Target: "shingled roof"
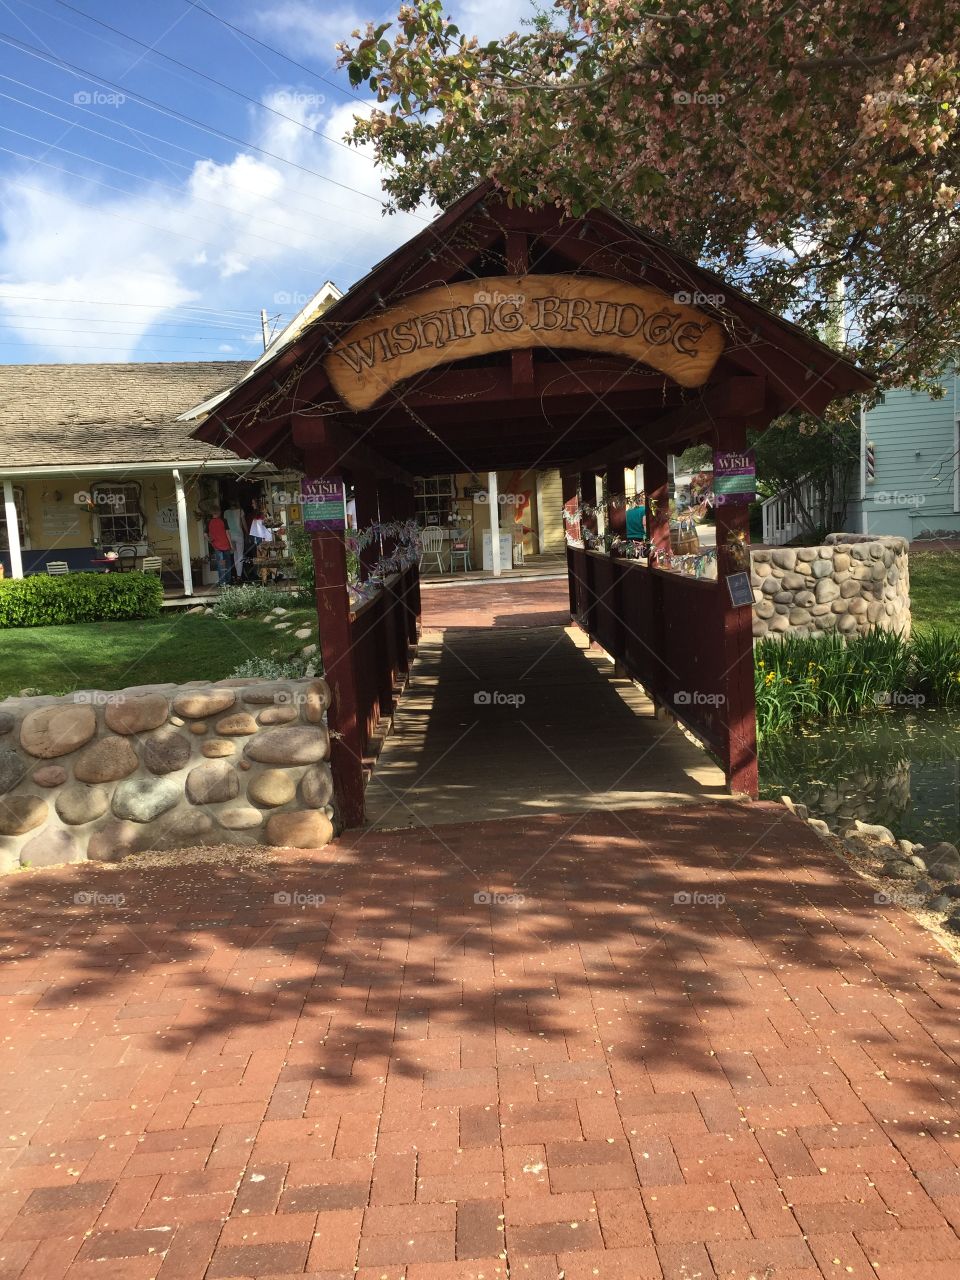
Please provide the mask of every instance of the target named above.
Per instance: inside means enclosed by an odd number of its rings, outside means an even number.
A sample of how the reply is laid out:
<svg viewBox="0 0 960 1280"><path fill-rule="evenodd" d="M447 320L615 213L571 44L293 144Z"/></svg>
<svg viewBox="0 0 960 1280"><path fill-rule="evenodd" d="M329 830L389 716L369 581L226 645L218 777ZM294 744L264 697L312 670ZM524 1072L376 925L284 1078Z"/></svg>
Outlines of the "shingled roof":
<svg viewBox="0 0 960 1280"><path fill-rule="evenodd" d="M190 437L191 424L176 421L186 410L233 385L250 366L246 361L30 365L0 365L0 470L38 466L217 460L235 459L235 453Z"/></svg>

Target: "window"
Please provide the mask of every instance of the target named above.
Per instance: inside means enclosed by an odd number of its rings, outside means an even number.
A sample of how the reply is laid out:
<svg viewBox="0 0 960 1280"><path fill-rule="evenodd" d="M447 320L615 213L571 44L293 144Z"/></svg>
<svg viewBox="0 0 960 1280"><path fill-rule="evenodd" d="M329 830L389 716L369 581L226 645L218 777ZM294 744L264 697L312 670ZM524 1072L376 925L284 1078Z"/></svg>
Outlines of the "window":
<svg viewBox="0 0 960 1280"><path fill-rule="evenodd" d="M25 514L25 500L23 488L13 487L13 495L17 518L20 547L29 547ZM6 519L6 506L3 500L2 490L0 490L0 550L9 551L9 540Z"/></svg>
<svg viewBox="0 0 960 1280"><path fill-rule="evenodd" d="M446 525L456 491L454 476L416 478L415 485L416 515L417 523L421 526L432 524Z"/></svg>
<svg viewBox="0 0 960 1280"><path fill-rule="evenodd" d="M104 545L137 544L141 539L144 527L144 520L141 508L140 485L133 483L121 484L103 483L94 485L91 493L99 529L99 541Z"/></svg>

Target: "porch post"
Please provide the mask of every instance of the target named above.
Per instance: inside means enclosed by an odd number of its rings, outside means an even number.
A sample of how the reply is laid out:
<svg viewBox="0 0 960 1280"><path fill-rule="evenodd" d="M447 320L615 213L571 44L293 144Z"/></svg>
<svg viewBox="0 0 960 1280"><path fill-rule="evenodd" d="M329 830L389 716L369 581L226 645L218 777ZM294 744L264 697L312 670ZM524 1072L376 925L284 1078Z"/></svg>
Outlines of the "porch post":
<svg viewBox="0 0 960 1280"><path fill-rule="evenodd" d="M544 479L543 473L537 470L535 480L535 496L537 527L538 553L543 554L546 549L546 532L544 520L544 503L543 499Z"/></svg>
<svg viewBox="0 0 960 1280"><path fill-rule="evenodd" d="M717 505L715 509L718 564L718 618L723 657L725 712L727 751L724 763L729 791L756 798L758 794L758 776L752 622L753 610L748 606L734 606L730 599L725 580L727 575L739 571L729 545L741 536L749 546L749 508L745 505ZM717 448L724 451L740 450L746 448L746 430L743 422L721 421L717 425Z"/></svg>
<svg viewBox="0 0 960 1280"><path fill-rule="evenodd" d="M578 478L574 473L561 472L561 488L564 514L562 514L564 539L564 548L567 565L568 587L571 618L576 618L578 611L578 603L576 582L573 570L574 549L569 545L567 534L568 527L566 517L567 513L571 514L578 506Z"/></svg>
<svg viewBox="0 0 960 1280"><path fill-rule="evenodd" d="M182 574L184 595L188 597L193 596L193 583L190 557L189 532L187 521L187 511L184 484L179 469L173 469L172 474L174 482Z"/></svg>
<svg viewBox="0 0 960 1280"><path fill-rule="evenodd" d="M3 493L9 552L12 578L23 578L23 570L21 546L14 493L11 480L4 478L3 483Z"/></svg>
<svg viewBox="0 0 960 1280"><path fill-rule="evenodd" d="M491 536L491 558L493 577L500 577L502 570L500 552L499 502L498 481L496 470L488 472L487 488L489 511L489 521Z"/></svg>

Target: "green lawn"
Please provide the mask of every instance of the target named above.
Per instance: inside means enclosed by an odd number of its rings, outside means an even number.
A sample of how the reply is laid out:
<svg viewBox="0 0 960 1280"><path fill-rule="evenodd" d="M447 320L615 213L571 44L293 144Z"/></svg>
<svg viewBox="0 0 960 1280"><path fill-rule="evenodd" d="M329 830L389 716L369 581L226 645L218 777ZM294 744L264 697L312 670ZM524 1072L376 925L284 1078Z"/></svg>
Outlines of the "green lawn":
<svg viewBox="0 0 960 1280"><path fill-rule="evenodd" d="M222 620L215 617L169 613L158 621L130 621L0 630L0 698L18 694L21 688L35 688L46 694L60 694L83 688L111 690L139 684L227 678L242 661L257 655L285 659L299 652L308 641L283 632L258 619ZM314 611L297 608L285 616L299 626L317 623Z"/></svg>
<svg viewBox="0 0 960 1280"><path fill-rule="evenodd" d="M911 549L909 568L913 623L922 626L933 625L960 629L960 551L921 551Z"/></svg>

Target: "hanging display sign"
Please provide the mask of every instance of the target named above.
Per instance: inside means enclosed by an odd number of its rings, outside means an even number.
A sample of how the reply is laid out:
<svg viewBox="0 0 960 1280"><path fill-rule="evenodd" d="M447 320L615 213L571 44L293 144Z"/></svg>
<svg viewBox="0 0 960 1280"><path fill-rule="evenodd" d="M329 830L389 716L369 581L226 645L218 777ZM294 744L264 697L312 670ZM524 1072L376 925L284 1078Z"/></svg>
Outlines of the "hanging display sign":
<svg viewBox="0 0 960 1280"><path fill-rule="evenodd" d="M754 452L749 450L714 452L713 490L715 505L745 505L756 500L756 472Z"/></svg>
<svg viewBox="0 0 960 1280"><path fill-rule="evenodd" d="M304 479L302 483L301 503L304 529L308 532L318 532L332 529L343 530L346 522L346 510L344 485L340 476L321 479Z"/></svg>
<svg viewBox="0 0 960 1280"><path fill-rule="evenodd" d="M440 364L491 353L530 348L569 348L620 355L662 371L683 387L703 386L725 346L724 329L701 310L657 289L608 279L570 274L479 278L425 290L358 322L343 335L324 360L324 368L339 396L353 409L367 409L400 380Z"/></svg>
<svg viewBox="0 0 960 1280"><path fill-rule="evenodd" d="M725 580L731 602L734 607L752 606L754 602L754 595L749 573L741 572L732 574L726 576Z"/></svg>

